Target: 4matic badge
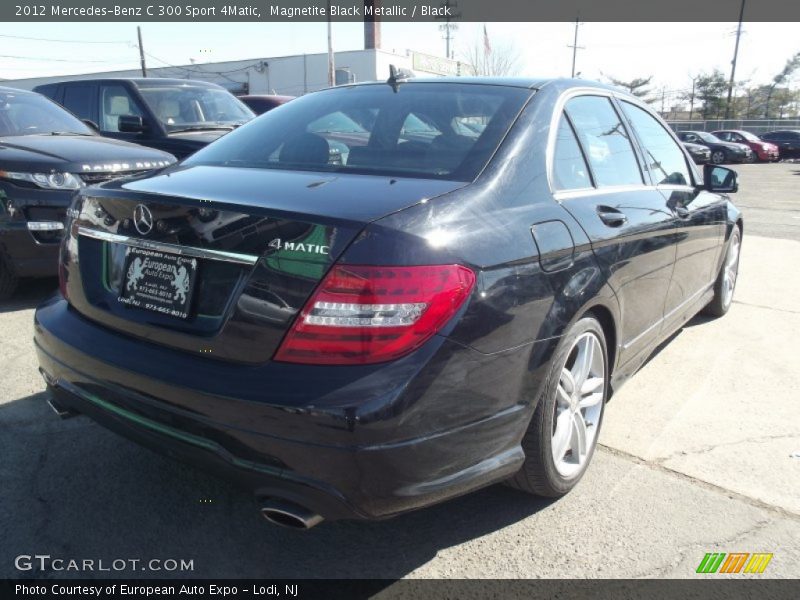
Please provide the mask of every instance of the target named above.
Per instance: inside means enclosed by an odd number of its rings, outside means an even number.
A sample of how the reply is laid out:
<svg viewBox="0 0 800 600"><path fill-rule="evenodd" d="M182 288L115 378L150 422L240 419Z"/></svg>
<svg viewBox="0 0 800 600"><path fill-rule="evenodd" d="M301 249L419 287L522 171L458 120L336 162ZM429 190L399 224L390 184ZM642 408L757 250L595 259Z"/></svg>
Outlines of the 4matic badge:
<svg viewBox="0 0 800 600"><path fill-rule="evenodd" d="M274 238L268 245L268 247L279 251L279 250L294 252L303 252L312 254L329 255L330 251L330 246L304 242L298 242L284 241L279 238Z"/></svg>

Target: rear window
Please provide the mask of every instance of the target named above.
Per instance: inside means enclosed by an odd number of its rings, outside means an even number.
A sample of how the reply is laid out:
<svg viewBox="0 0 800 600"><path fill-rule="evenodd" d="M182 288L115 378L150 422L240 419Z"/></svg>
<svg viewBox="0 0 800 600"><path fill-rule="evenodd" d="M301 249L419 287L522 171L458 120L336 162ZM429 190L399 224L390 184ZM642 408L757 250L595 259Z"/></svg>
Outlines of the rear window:
<svg viewBox="0 0 800 600"><path fill-rule="evenodd" d="M475 178L494 152L532 92L527 89L488 85L408 82L399 85L396 92L388 84L337 88L301 97L239 128L187 159L183 164L405 176L469 181Z"/></svg>

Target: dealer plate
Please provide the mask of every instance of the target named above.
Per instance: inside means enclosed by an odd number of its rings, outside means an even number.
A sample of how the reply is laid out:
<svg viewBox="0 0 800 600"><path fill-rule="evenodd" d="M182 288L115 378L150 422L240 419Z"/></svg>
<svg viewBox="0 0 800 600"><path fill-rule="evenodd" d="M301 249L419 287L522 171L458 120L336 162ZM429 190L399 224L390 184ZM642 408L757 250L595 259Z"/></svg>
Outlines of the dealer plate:
<svg viewBox="0 0 800 600"><path fill-rule="evenodd" d="M124 278L119 301L124 304L183 319L188 319L196 279L198 262L195 258L140 248L128 247L126 251Z"/></svg>

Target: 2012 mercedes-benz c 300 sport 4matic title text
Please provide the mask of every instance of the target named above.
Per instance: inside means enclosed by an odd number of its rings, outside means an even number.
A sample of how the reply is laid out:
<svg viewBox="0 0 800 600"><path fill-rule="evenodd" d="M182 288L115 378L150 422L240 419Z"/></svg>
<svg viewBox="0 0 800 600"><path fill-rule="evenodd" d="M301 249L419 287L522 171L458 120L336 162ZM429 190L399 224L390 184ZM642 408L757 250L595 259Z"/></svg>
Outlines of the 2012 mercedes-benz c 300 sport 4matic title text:
<svg viewBox="0 0 800 600"><path fill-rule="evenodd" d="M395 75L386 83L352 85L310 94L278 107L158 175L114 181L86 191L75 200L61 259L61 293L37 309L34 335L42 373L61 412L80 412L139 442L236 479L258 497L263 514L274 522L306 529L326 518L383 519L503 480L524 491L552 497L566 494L584 474L597 442L605 402L664 338L703 308L718 316L728 311L736 281L742 222L726 193L736 191L736 173L724 167L708 166L703 178L674 135L648 107L620 91L586 82L483 79L405 80Z"/></svg>

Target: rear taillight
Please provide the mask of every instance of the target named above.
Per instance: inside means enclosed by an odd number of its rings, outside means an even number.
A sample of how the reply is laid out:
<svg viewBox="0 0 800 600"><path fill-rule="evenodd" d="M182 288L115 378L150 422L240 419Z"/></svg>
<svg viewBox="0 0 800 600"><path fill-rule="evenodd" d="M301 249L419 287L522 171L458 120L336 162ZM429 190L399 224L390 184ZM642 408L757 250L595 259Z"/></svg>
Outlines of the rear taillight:
<svg viewBox="0 0 800 600"><path fill-rule="evenodd" d="M363 364L387 361L407 354L420 346L444 326L467 300L475 284L475 274L462 265L390 267L335 265L308 301L283 341L274 358L278 361L309 364Z"/></svg>

